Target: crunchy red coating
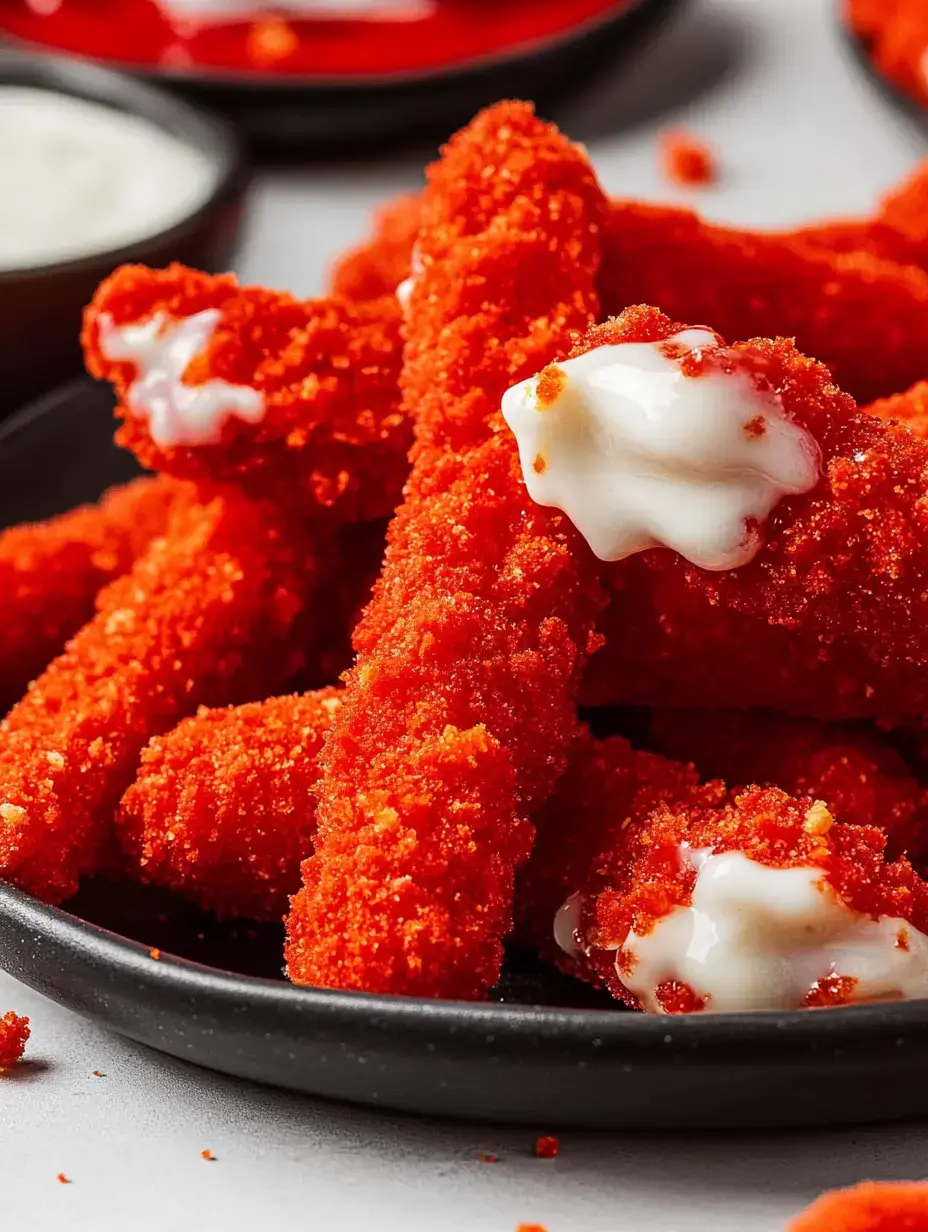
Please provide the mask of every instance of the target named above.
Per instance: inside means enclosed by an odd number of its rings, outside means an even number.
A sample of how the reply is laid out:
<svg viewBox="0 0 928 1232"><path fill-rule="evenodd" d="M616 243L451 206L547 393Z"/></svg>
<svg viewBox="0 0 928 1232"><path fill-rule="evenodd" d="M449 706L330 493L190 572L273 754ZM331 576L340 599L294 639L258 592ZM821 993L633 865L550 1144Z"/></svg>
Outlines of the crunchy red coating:
<svg viewBox="0 0 928 1232"><path fill-rule="evenodd" d="M693 762L704 776L724 779L731 785L761 784L777 786L792 794L824 800L838 821L859 825L877 825L887 833L891 852L920 857L928 843L928 798L899 753L875 732L796 719L769 712L708 710L655 710L650 717L650 736L667 756Z"/></svg>
<svg viewBox="0 0 928 1232"><path fill-rule="evenodd" d="M0 607L0 704L12 702L62 648L68 638L93 615L97 591L126 570L151 539L165 530L171 509L183 488L172 480L160 477L139 479L105 494L98 505L84 506L45 522L15 526L0 533L0 586L6 599Z"/></svg>
<svg viewBox="0 0 928 1232"><path fill-rule="evenodd" d="M687 187L712 183L717 179L718 171L715 155L708 144L689 133L679 130L670 130L661 134L659 148L661 167L664 175L671 183Z"/></svg>
<svg viewBox="0 0 928 1232"><path fill-rule="evenodd" d="M329 275L332 293L353 301L364 302L395 294L397 286L409 275L412 249L418 233L422 202L422 193L410 193L399 197L378 208L374 213L372 232L368 239L341 255L333 265Z"/></svg>
<svg viewBox="0 0 928 1232"><path fill-rule="evenodd" d="M241 287L232 275L211 276L175 264L160 272L143 266L123 266L101 284L85 314L83 342L88 370L114 384L123 421L116 440L134 452L146 467L198 482L234 483L253 497L296 507L305 515L329 510L341 521L364 520L387 516L398 502L408 468L406 458L412 432L399 406L398 381L402 355L399 309L393 297L374 305L351 304L337 299L303 301L260 287ZM218 309L221 318L204 354L193 359L184 376L191 385L217 378L254 388L265 397L264 419L255 424L229 418L216 444L161 448L151 438L146 421L135 416L126 402L136 366L105 359L100 342L101 318L120 324L140 322L160 312L172 318L186 318L206 309Z"/></svg>
<svg viewBox="0 0 928 1232"><path fill-rule="evenodd" d="M709 323L723 337L794 337L799 348L828 366L836 382L861 402L896 392L924 377L924 357L928 343L928 273L913 266L898 266L862 252L835 255L797 244L792 238L710 225L688 210L630 202L614 202L604 235L600 290L604 313L617 313L630 304L654 304L674 319Z"/></svg>
<svg viewBox="0 0 928 1232"><path fill-rule="evenodd" d="M565 352L571 331L587 324L597 311L595 281L603 197L585 154L535 118L529 105L509 103L489 109L451 141L430 173L418 246L423 267L410 299L403 392L417 429L414 469L390 532L384 570L356 637L358 662L347 678L346 698L323 752L316 853L303 865L304 887L294 899L288 923L287 966L295 982L405 994L470 998L481 996L499 975L502 936L510 929L513 873L530 851L532 831L527 816L557 781L575 725L576 691L601 599L595 560L566 519L527 500L514 443L498 410L503 390Z"/></svg>
<svg viewBox="0 0 928 1232"><path fill-rule="evenodd" d="M925 71L925 50L928 45L928 11L921 0L845 0L844 9L846 19L859 38L865 43L875 66L889 81L923 105L928 105L928 78Z"/></svg>
<svg viewBox="0 0 928 1232"><path fill-rule="evenodd" d="M9 1011L0 1017L0 1073L11 1067L20 1060L23 1055L30 1033L29 1018L17 1015L13 1011Z"/></svg>
<svg viewBox="0 0 928 1232"><path fill-rule="evenodd" d="M866 1181L853 1187L824 1193L789 1224L787 1232L923 1232L928 1226L928 1184L913 1182L876 1182Z"/></svg>
<svg viewBox="0 0 928 1232"><path fill-rule="evenodd" d="M268 694L298 666L304 634L298 621L312 577L312 559L303 543L272 510L231 495L181 509L164 537L155 540L127 574L100 593L97 613L31 687L0 727L0 875L47 901L60 901L75 891L79 877L94 868L112 831L112 816L123 792L133 776L141 750L153 735L169 729L200 704L221 704Z"/></svg>
<svg viewBox="0 0 928 1232"><path fill-rule="evenodd" d="M882 419L902 423L919 438L928 438L928 381L919 381L903 392L871 403L862 409Z"/></svg>
<svg viewBox="0 0 928 1232"><path fill-rule="evenodd" d="M835 388L823 366L800 355L789 340L743 343L734 349L757 365L789 415L816 437L823 454L824 477L808 495L782 501L768 521L765 543L749 565L719 574L700 571L668 551L651 551L605 569L616 596L601 625L607 645L591 666L586 692L600 700L666 705L763 706L823 718L874 717L889 725L918 724L928 707L928 648L924 634L928 613L928 505L924 498L928 445L905 429L856 410L851 400ZM610 338L609 325L597 333L604 342Z"/></svg>
<svg viewBox="0 0 928 1232"><path fill-rule="evenodd" d="M154 738L143 751L138 776L123 796L116 824L119 839L144 881L174 889L219 916L238 916L258 920L282 918L289 895L300 886L300 862L311 852L315 830L317 759L322 742L341 701L337 690L329 689L301 696L280 697L226 709L202 709L165 735Z"/></svg>

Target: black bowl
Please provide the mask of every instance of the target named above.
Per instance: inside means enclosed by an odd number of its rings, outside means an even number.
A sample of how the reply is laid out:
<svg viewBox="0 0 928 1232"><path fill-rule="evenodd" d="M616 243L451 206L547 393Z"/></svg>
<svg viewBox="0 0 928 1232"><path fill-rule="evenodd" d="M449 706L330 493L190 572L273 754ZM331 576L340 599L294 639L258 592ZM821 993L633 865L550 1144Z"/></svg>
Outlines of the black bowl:
<svg viewBox="0 0 928 1232"><path fill-rule="evenodd" d="M639 48L643 37L657 29L682 0L619 0L606 12L567 31L437 72L414 72L356 77L309 77L187 69L146 69L134 64L118 64L122 71L167 85L187 99L224 114L254 148L268 154L327 155L382 149L383 143L447 137L484 106L505 97L530 98L542 108L573 87Z"/></svg>
<svg viewBox="0 0 928 1232"><path fill-rule="evenodd" d="M120 264L136 261L158 267L177 260L212 272L227 269L236 248L248 176L237 140L226 126L159 90L88 64L0 50L0 84L36 87L83 98L140 116L206 155L215 168L214 186L206 200L179 223L131 244L80 259L0 273L0 417L82 369L78 337L82 310L101 280Z"/></svg>
<svg viewBox="0 0 928 1232"><path fill-rule="evenodd" d="M440 1002L295 988L280 977L282 928L218 923L172 896L135 886L88 883L65 910L49 907L7 885L0 885L0 967L57 1002L163 1052L233 1075L335 1099L420 1113L544 1125L638 1128L746 1128L829 1125L902 1118L928 1112L928 1001L782 1013L699 1015L669 1019L634 1014L518 953L510 953L495 999L483 1004ZM111 398L105 389L83 380L72 384L0 428L0 525L52 513L130 475L135 467L111 444Z"/></svg>

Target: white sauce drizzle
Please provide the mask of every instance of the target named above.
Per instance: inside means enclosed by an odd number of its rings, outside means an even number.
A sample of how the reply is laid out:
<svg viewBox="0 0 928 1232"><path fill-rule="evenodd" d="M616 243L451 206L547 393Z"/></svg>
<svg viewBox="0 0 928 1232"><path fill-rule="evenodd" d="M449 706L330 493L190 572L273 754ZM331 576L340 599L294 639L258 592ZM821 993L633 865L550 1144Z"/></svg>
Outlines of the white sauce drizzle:
<svg viewBox="0 0 928 1232"><path fill-rule="evenodd" d="M135 417L146 421L153 442L161 448L213 444L219 441L225 423L233 416L253 424L263 420L266 408L263 393L252 388L214 379L195 385L185 383L183 377L191 361L205 350L221 317L217 309L207 309L187 318L173 319L160 312L143 322L118 326L105 314L100 317L100 345L102 353L110 360L134 362L138 372L128 391L128 408Z"/></svg>
<svg viewBox="0 0 928 1232"><path fill-rule="evenodd" d="M616 971L624 985L637 996L646 1012L661 1012L654 991L666 981L677 980L690 986L712 1012L800 1008L818 981L831 977L849 976L857 981L849 997L854 1001L908 999L928 996L928 938L901 918L873 918L850 909L823 878L822 871L813 867L775 868L758 863L738 851L715 854L710 850L694 850L683 844L680 858L698 871L690 906L675 908L642 937L632 931L617 951Z"/></svg>
<svg viewBox="0 0 928 1232"><path fill-rule="evenodd" d="M216 182L216 168L204 154L143 119L94 102L43 89L0 85L0 270L15 270L81 258L134 243L175 225L203 204Z"/></svg>
<svg viewBox="0 0 928 1232"><path fill-rule="evenodd" d="M776 395L758 389L747 372L709 370L695 377L684 376L679 358L666 355L663 343L630 343L599 347L559 365L567 380L551 405L539 406L536 377L509 388L502 400L502 412L517 441L525 484L534 502L563 510L599 558L610 562L656 546L671 548L702 569L725 570L747 564L759 549L762 537L752 523L762 523L783 496L809 491L819 479L821 459L818 445L807 431L787 417ZM691 351L718 347L711 331L690 328L666 341Z"/></svg>

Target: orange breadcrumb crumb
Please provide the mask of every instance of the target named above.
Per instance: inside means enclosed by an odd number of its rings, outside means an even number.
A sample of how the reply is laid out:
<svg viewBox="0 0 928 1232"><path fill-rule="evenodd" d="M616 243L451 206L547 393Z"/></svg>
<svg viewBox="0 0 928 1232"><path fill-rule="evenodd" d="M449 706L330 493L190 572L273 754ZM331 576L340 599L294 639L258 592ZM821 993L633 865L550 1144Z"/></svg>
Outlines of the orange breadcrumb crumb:
<svg viewBox="0 0 928 1232"><path fill-rule="evenodd" d="M535 1223L521 1223L516 1227L516 1232L547 1232L547 1228L543 1225Z"/></svg>
<svg viewBox="0 0 928 1232"><path fill-rule="evenodd" d="M29 1018L16 1015L12 1010L0 1017L0 1073L9 1068L21 1059L30 1035Z"/></svg>
<svg viewBox="0 0 928 1232"><path fill-rule="evenodd" d="M399 406L398 380L402 356L399 309L394 298L367 306L330 299L305 302L261 287L241 287L232 275L212 276L175 264L162 271L139 266L123 266L102 283L86 311L82 338L88 371L114 384L123 421L116 441L134 452L146 467L200 482L234 483L254 497L268 499L279 507L295 506L303 516L332 511L340 521L369 520L389 514L397 503L408 468L409 425ZM221 318L204 353L189 364L185 379L196 385L216 378L258 390L265 400L265 416L256 424L231 417L214 445L160 447L151 439L147 422L127 407L136 365L105 358L100 335L108 321L120 325L146 320L157 313L180 319L208 309L217 309Z"/></svg>
<svg viewBox="0 0 928 1232"><path fill-rule="evenodd" d="M477 1156L478 1161L484 1163L493 1163L498 1162L498 1158L495 1154L483 1151L478 1149Z"/></svg>
<svg viewBox="0 0 928 1232"><path fill-rule="evenodd" d="M559 1153L559 1141L556 1137L550 1136L541 1136L536 1140L535 1149L535 1153L538 1158L545 1159L552 1159L557 1157Z"/></svg>
<svg viewBox="0 0 928 1232"><path fill-rule="evenodd" d="M161 957L161 950L158 948L151 948L149 952L150 957L155 961L159 961Z"/></svg>
<svg viewBox="0 0 928 1232"><path fill-rule="evenodd" d="M57 1179L59 1183L64 1184L70 1184L71 1180L62 1172L57 1173Z"/></svg>
<svg viewBox="0 0 928 1232"><path fill-rule="evenodd" d="M323 737L341 706L338 690L329 689L299 697L282 697L229 709L201 710L165 736L155 737L144 751L138 776L123 798L117 821L118 836L144 881L177 890L216 915L279 920L300 883L300 861L311 853L315 828L317 760Z"/></svg>
<svg viewBox="0 0 928 1232"><path fill-rule="evenodd" d="M84 506L46 522L16 526L0 533L0 587L5 598L0 608L0 707L15 700L33 677L43 670L80 626L92 617L96 595L103 586L127 570L152 538L164 532L172 508L185 488L167 477L141 478L105 494L97 505Z"/></svg>
<svg viewBox="0 0 928 1232"><path fill-rule="evenodd" d="M552 789L575 729L575 691L601 597L593 558L566 518L527 499L513 439L498 414L501 392L565 352L570 332L585 325L597 311L594 283L604 200L586 156L520 104L502 104L485 112L451 141L430 173L419 243L423 267L409 317L403 392L418 432L413 472L391 529L383 574L355 637L358 662L348 677L345 700L323 752L316 853L303 865L304 888L294 897L288 922L287 969L296 983L435 997L476 998L495 982L510 921L513 875L531 846L530 808Z"/></svg>
<svg viewBox="0 0 928 1232"><path fill-rule="evenodd" d="M152 736L173 726L199 704L216 704L265 695L299 666L306 634L299 621L312 577L312 558L302 537L283 524L274 511L229 495L180 510L165 537L155 540L130 573L110 585L99 597L97 616L80 631L0 725L0 875L47 901L61 901L75 891L80 876L95 869L112 832L113 813L135 770L141 750Z"/></svg>
<svg viewBox="0 0 928 1232"><path fill-rule="evenodd" d="M912 1182L890 1182L876 1183L867 1181L851 1188L828 1192L820 1197L790 1223L787 1232L919 1232L928 1227L928 1184Z"/></svg>
<svg viewBox="0 0 928 1232"><path fill-rule="evenodd" d="M106 1076L103 1072L98 1070L92 1071L92 1076L99 1077L97 1078L102 1078Z"/></svg>
<svg viewBox="0 0 928 1232"><path fill-rule="evenodd" d="M716 159L712 149L703 141L686 132L674 130L663 133L660 138L660 160L664 175L672 183L684 186L704 185L716 181L718 173Z"/></svg>
<svg viewBox="0 0 928 1232"><path fill-rule="evenodd" d="M212 1153L210 1149L204 1149L201 1153L201 1158L205 1161L214 1162L216 1157Z"/></svg>

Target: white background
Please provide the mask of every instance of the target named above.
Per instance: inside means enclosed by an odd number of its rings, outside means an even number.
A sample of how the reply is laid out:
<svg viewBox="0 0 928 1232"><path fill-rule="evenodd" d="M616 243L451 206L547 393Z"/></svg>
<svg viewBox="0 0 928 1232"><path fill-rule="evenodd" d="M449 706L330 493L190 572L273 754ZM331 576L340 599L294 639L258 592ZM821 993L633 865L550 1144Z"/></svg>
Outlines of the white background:
<svg viewBox="0 0 928 1232"><path fill-rule="evenodd" d="M434 1123L334 1107L228 1080L144 1050L83 1022L0 976L0 1013L9 1007L33 1017L31 1063L0 1083L0 1229L98 1231L375 1229L379 1232L513 1232L519 1221L543 1223L550 1232L779 1232L786 1220L820 1190L864 1178L918 1178L927 1174L928 1130L910 1126L796 1135L615 1135L563 1132L557 1161L534 1160L532 1132ZM694 202L711 218L772 227L822 215L865 210L928 146L925 137L875 93L840 48L830 0L695 0L647 58L559 111L556 117L572 135L588 142L606 187L615 193ZM259 185L239 271L244 278L305 293L319 291L329 256L363 232L370 207L385 196L418 183L424 154L359 166L332 166L265 176ZM669 123L709 137L722 156L721 184L697 194L676 193L661 182L655 164L655 137ZM499 1155L495 1165L478 1162L477 1148ZM201 1161L202 1149L211 1148L217 1162Z"/></svg>

